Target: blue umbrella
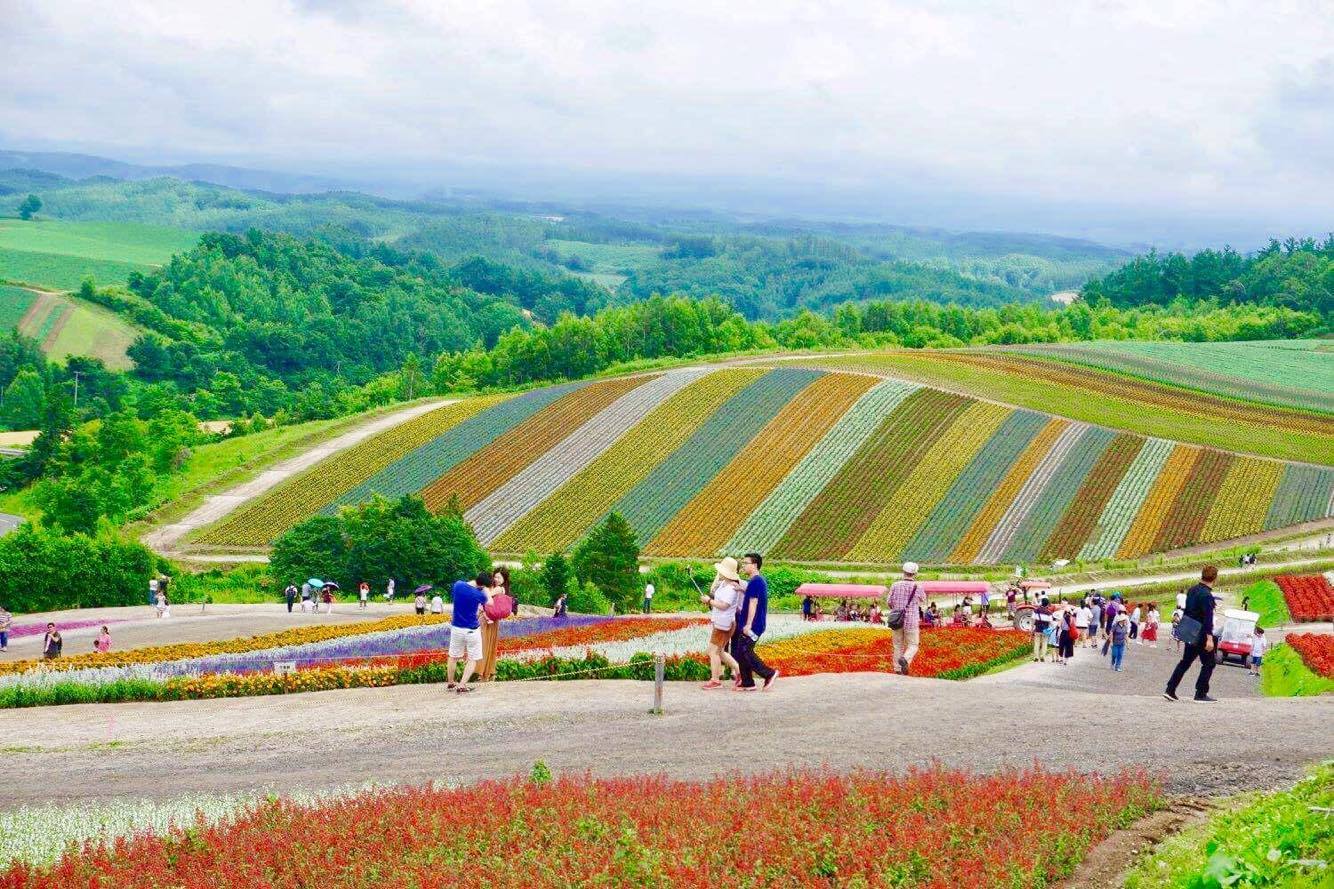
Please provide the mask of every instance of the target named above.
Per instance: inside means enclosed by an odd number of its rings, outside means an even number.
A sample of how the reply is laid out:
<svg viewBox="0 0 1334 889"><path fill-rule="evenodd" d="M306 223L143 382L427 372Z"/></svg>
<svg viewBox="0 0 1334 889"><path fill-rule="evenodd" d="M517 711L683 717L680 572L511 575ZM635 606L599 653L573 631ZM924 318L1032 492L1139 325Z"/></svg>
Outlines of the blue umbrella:
<svg viewBox="0 0 1334 889"><path fill-rule="evenodd" d="M307 580L307 584L313 588L318 589L322 588L324 586L324 582L317 578L311 578Z"/></svg>

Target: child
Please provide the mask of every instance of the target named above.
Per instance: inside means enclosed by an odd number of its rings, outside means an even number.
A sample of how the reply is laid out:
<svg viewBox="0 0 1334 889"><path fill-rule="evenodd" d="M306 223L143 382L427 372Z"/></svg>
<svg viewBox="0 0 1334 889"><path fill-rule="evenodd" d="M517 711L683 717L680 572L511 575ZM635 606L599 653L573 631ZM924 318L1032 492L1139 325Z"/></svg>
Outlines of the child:
<svg viewBox="0 0 1334 889"><path fill-rule="evenodd" d="M1251 648L1247 660L1250 674L1256 676L1260 675L1259 667L1261 666L1263 656L1268 646L1263 629L1257 625L1255 629L1251 644Z"/></svg>
<svg viewBox="0 0 1334 889"><path fill-rule="evenodd" d="M365 610L368 606L368 600L370 592L370 588L368 582L362 581L359 586L359 607Z"/></svg>
<svg viewBox="0 0 1334 889"><path fill-rule="evenodd" d="M1147 613L1146 622L1143 630L1141 634L1142 640L1153 648L1157 647L1158 628L1160 621L1160 615L1156 605L1151 604Z"/></svg>
<svg viewBox="0 0 1334 889"><path fill-rule="evenodd" d="M1182 607L1176 607L1173 612L1171 617L1172 631L1172 637L1174 645L1174 653L1180 651L1181 641L1177 633L1177 629L1184 612Z"/></svg>
<svg viewBox="0 0 1334 889"><path fill-rule="evenodd" d="M101 632L94 642L94 650L98 653L106 653L110 650L111 644L111 637L108 627L105 625L101 627Z"/></svg>

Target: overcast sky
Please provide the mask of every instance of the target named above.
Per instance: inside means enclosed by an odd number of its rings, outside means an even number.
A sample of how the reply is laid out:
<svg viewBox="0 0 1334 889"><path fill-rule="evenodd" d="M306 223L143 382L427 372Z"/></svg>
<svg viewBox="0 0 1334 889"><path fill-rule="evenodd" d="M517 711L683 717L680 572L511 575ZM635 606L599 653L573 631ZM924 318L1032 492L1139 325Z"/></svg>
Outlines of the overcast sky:
<svg viewBox="0 0 1334 889"><path fill-rule="evenodd" d="M463 186L461 177L535 170L587 179L767 182L809 195L918 195L903 211L988 223L998 207L1011 207L1009 227L1043 228L1042 206L1093 207L1174 218L1248 220L1304 231L1334 226L1334 2L1189 2L1185 0L801 3L769 0L634 2L379 0L374 3L0 0L3 78L0 94L0 140L6 147L83 150L143 161L210 161L320 173L363 171Z"/></svg>

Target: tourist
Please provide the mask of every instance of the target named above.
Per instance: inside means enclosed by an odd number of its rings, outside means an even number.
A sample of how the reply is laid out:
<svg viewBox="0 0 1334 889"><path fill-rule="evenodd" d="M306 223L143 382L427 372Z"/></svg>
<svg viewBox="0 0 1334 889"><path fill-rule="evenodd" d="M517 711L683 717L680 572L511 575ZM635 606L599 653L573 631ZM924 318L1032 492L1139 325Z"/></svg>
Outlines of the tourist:
<svg viewBox="0 0 1334 889"><path fill-rule="evenodd" d="M848 608L847 599L842 599L836 609L835 616L836 621L848 621Z"/></svg>
<svg viewBox="0 0 1334 889"><path fill-rule="evenodd" d="M1033 610L1033 662L1041 662L1046 660L1048 641L1048 635L1052 622L1052 611L1048 598L1044 596Z"/></svg>
<svg viewBox="0 0 1334 889"><path fill-rule="evenodd" d="M156 604L156 610L158 619L170 617L170 605L165 593L160 584L159 587L158 596Z"/></svg>
<svg viewBox="0 0 1334 889"><path fill-rule="evenodd" d="M324 606L324 613L331 614L334 600L334 596L333 589L328 585L324 585L321 595Z"/></svg>
<svg viewBox="0 0 1334 889"><path fill-rule="evenodd" d="M1176 596L1176 607L1182 609L1184 613L1187 599L1187 592L1184 588L1179 590Z"/></svg>
<svg viewBox="0 0 1334 889"><path fill-rule="evenodd" d="M1171 633L1174 653L1179 652L1181 648L1181 640L1178 634L1178 629L1181 619L1184 615L1184 611L1179 607L1173 609L1171 617Z"/></svg>
<svg viewBox="0 0 1334 889"><path fill-rule="evenodd" d="M937 602L931 601L924 615L925 622L930 626L939 626L941 623L941 619Z"/></svg>
<svg viewBox="0 0 1334 889"><path fill-rule="evenodd" d="M984 617L989 613L990 595L989 587L980 593L980 607L982 616Z"/></svg>
<svg viewBox="0 0 1334 889"><path fill-rule="evenodd" d="M156 603L159 584L158 583L158 579L155 577L150 579L149 583L148 602L149 606L154 606Z"/></svg>
<svg viewBox="0 0 1334 889"><path fill-rule="evenodd" d="M743 587L739 615L733 635L731 652L739 667L737 690L745 691L757 688L754 677L758 675L763 681L763 690L769 690L778 677L778 671L765 664L754 650L766 628L768 600L769 596L767 582L761 571L763 560L759 553L746 553L742 560L741 569L748 579Z"/></svg>
<svg viewBox="0 0 1334 889"><path fill-rule="evenodd" d="M302 613L307 613L311 604L312 592L312 588L308 581L301 586L301 605Z"/></svg>
<svg viewBox="0 0 1334 889"><path fill-rule="evenodd" d="M1250 650L1247 657L1248 668L1251 675L1259 676L1264 654L1268 647L1268 642L1264 635L1264 631L1258 624L1254 630Z"/></svg>
<svg viewBox="0 0 1334 889"><path fill-rule="evenodd" d="M822 603L817 600L814 607L813 621L820 622L824 620L824 613Z"/></svg>
<svg viewBox="0 0 1334 889"><path fill-rule="evenodd" d="M1130 623L1128 615L1123 611L1118 611L1109 629L1108 639L1111 657L1111 666L1114 671L1118 672L1122 671L1122 667L1126 642L1130 629Z"/></svg>
<svg viewBox="0 0 1334 889"><path fill-rule="evenodd" d="M387 602L392 603L395 597L395 581L392 577L387 580L385 596L384 597Z"/></svg>
<svg viewBox="0 0 1334 889"><path fill-rule="evenodd" d="M359 609L367 609L370 592L370 586L364 579L358 586Z"/></svg>
<svg viewBox="0 0 1334 889"><path fill-rule="evenodd" d="M1078 631L1078 636L1082 638L1087 637L1090 633L1090 628L1093 618L1093 614L1090 601L1086 598L1075 613L1075 626Z"/></svg>
<svg viewBox="0 0 1334 889"><path fill-rule="evenodd" d="M1142 641L1148 643L1153 649L1157 647L1158 630L1160 619L1160 613L1157 608L1152 602L1146 606L1147 610L1144 627L1141 633L1141 637Z"/></svg>
<svg viewBox="0 0 1334 889"><path fill-rule="evenodd" d="M1059 663L1066 666L1074 655L1074 647L1081 634L1078 625L1078 610L1072 606L1067 606L1063 611L1061 628L1059 640Z"/></svg>
<svg viewBox="0 0 1334 889"><path fill-rule="evenodd" d="M1104 608L1103 602L1100 596L1094 596L1089 599L1090 616L1088 629L1089 631L1087 645L1096 648L1098 644Z"/></svg>
<svg viewBox="0 0 1334 889"><path fill-rule="evenodd" d="M1139 633L1142 614L1142 605L1136 604L1129 617L1130 627L1130 637L1137 644L1142 644L1142 640L1139 637Z"/></svg>
<svg viewBox="0 0 1334 889"><path fill-rule="evenodd" d="M495 680L500 621L510 616L513 612L514 601L509 591L510 581L508 569L500 568L493 573L494 581L491 600L483 607L483 619L481 625L483 654L480 680L485 682Z"/></svg>
<svg viewBox="0 0 1334 889"><path fill-rule="evenodd" d="M813 617L814 601L810 595L806 595L803 599L801 605L802 621L811 621Z"/></svg>
<svg viewBox="0 0 1334 889"><path fill-rule="evenodd" d="M108 626L102 625L100 634L94 641L93 646L96 653L108 653L111 647L111 637Z"/></svg>
<svg viewBox="0 0 1334 889"><path fill-rule="evenodd" d="M444 601L438 590L435 592L430 601L429 609L431 614L436 615L444 615Z"/></svg>
<svg viewBox="0 0 1334 889"><path fill-rule="evenodd" d="M652 600L656 591L653 582L648 582L645 587L643 601L643 614L651 614Z"/></svg>
<svg viewBox="0 0 1334 889"><path fill-rule="evenodd" d="M567 594L562 591L556 599L553 605L553 617L558 618L562 618L567 617Z"/></svg>
<svg viewBox="0 0 1334 889"><path fill-rule="evenodd" d="M883 617L878 602L873 602L868 615L868 619L870 623L879 625L883 623Z"/></svg>
<svg viewBox="0 0 1334 889"><path fill-rule="evenodd" d="M12 625L12 614L0 605L0 652L7 652L8 638Z"/></svg>
<svg viewBox="0 0 1334 889"><path fill-rule="evenodd" d="M43 660L54 660L60 657L63 644L63 639L54 622L48 622L43 643L42 654Z"/></svg>
<svg viewBox="0 0 1334 889"><path fill-rule="evenodd" d="M415 593L414 600L414 608L417 615L422 616L426 615L427 605L427 600L424 592L419 591Z"/></svg>
<svg viewBox="0 0 1334 889"><path fill-rule="evenodd" d="M294 585L289 583L283 592L288 614L292 613L298 590Z"/></svg>
<svg viewBox="0 0 1334 889"><path fill-rule="evenodd" d="M1240 610L1249 611L1249 595L1244 595L1240 606Z"/></svg>
<svg viewBox="0 0 1334 889"><path fill-rule="evenodd" d="M710 662L710 680L701 687L708 691L722 686L722 668L725 663L735 675L740 676L739 665L726 648L730 640L736 621L736 612L740 596L739 577L736 560L731 557L726 557L715 565L716 576L707 594L701 594L701 603L710 606L710 633L707 650Z"/></svg>
<svg viewBox="0 0 1334 889"><path fill-rule="evenodd" d="M1011 584L1007 589L1005 594L1007 615L1013 624L1017 607L1018 589L1017 585Z"/></svg>
<svg viewBox="0 0 1334 889"><path fill-rule="evenodd" d="M479 616L481 609L492 601L491 588L496 584L492 572L480 572L473 581L460 580L454 583L452 589L453 603L447 664L447 689L454 689L458 694L473 691L468 684L472 677L482 656L482 642ZM456 687L455 678L457 661L466 656L466 660L460 681Z"/></svg>
<svg viewBox="0 0 1334 889"><path fill-rule="evenodd" d="M1195 687L1194 701L1204 703L1211 703L1216 701L1209 693L1211 675L1216 664L1214 622L1215 601L1212 588L1217 579L1218 569L1211 564L1203 568L1200 582L1187 591L1183 617L1179 628L1183 634L1184 652L1169 679L1163 696L1170 701L1179 701L1176 693L1179 683L1194 662L1199 660L1200 670Z"/></svg>
<svg viewBox="0 0 1334 889"><path fill-rule="evenodd" d="M919 569L918 563L909 561L902 565L903 578L892 585L887 596L887 625L892 629L896 668L899 674L907 675L912 661L915 657L919 646L920 631L919 626L921 608L926 604L923 586L915 579Z"/></svg>

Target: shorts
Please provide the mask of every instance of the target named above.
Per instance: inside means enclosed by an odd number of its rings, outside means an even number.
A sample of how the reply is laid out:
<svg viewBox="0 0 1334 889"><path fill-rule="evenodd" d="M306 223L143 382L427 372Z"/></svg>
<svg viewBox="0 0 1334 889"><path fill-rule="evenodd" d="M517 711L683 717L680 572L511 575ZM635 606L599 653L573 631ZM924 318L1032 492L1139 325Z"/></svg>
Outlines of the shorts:
<svg viewBox="0 0 1334 889"><path fill-rule="evenodd" d="M448 656L456 659L465 656L467 660L480 660L482 656L482 638L480 629L469 629L451 626Z"/></svg>
<svg viewBox="0 0 1334 889"><path fill-rule="evenodd" d="M717 646L721 648L725 648L732 636L732 629L720 629L715 626L711 631L709 644Z"/></svg>

